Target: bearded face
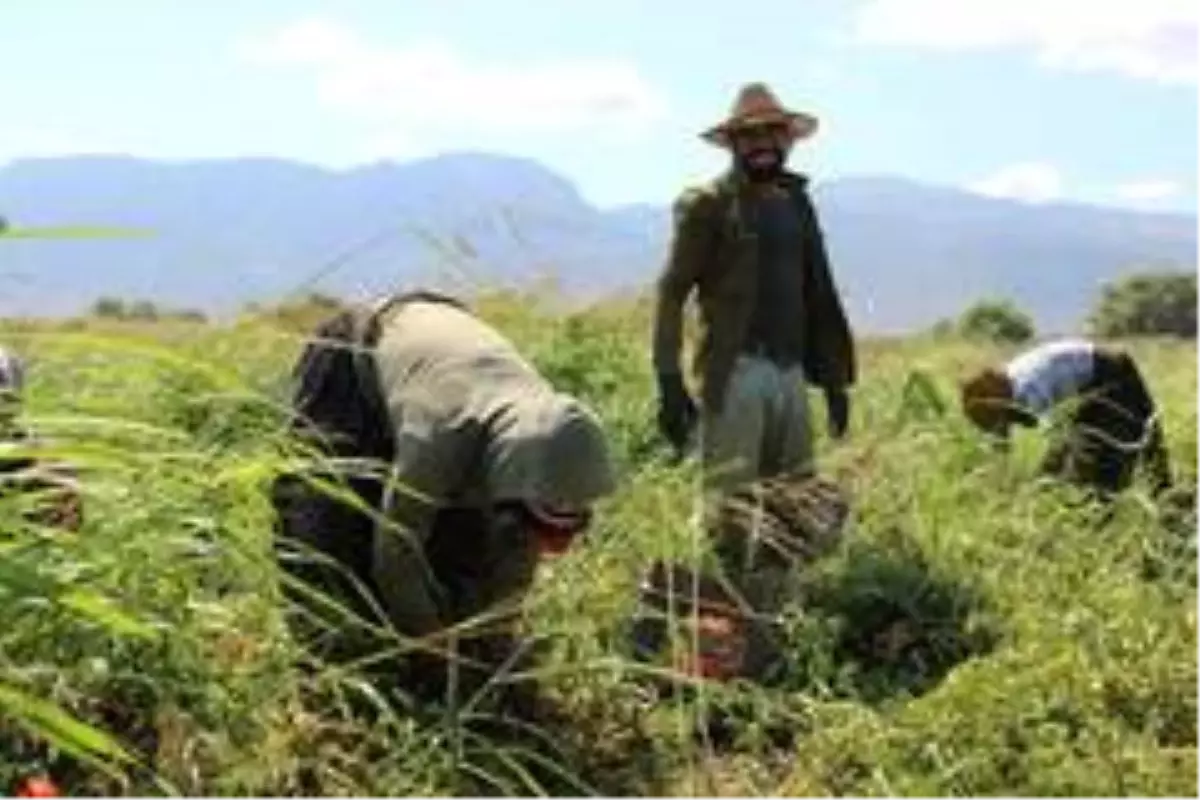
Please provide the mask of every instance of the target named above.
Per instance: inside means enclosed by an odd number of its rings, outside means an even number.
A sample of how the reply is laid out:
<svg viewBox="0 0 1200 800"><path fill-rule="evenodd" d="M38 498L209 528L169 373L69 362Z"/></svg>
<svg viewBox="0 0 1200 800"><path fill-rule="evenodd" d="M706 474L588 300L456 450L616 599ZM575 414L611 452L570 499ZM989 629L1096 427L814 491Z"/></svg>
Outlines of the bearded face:
<svg viewBox="0 0 1200 800"><path fill-rule="evenodd" d="M789 143L786 126L777 124L749 126L733 133L732 140L737 166L750 180L758 182L774 180L783 169Z"/></svg>

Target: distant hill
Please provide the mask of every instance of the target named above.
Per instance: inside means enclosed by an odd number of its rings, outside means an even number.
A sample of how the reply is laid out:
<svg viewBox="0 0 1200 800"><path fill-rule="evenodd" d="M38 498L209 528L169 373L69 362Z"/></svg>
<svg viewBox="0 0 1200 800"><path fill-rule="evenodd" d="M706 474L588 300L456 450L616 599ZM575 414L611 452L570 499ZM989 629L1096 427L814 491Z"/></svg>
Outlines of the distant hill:
<svg viewBox="0 0 1200 800"><path fill-rule="evenodd" d="M250 159L163 163L114 156L22 160L0 169L0 213L16 225L83 224L154 229L151 239L0 240L0 314L65 315L80 312L101 295L146 299L219 313L307 289L359 295L422 281L452 286L457 281L517 284L552 275L566 291L590 295L649 284L661 263L668 234L667 210L645 205L600 210L588 204L571 183L532 160L465 152L401 164L385 163L339 172L282 160ZM1079 321L1102 282L1140 264L1193 269L1197 245L1196 218L1076 205L1026 205L893 178L849 178L816 184L814 191L839 281L856 324L861 330L896 331L927 325L982 295L1007 295L1031 312L1043 328L1065 329Z"/></svg>

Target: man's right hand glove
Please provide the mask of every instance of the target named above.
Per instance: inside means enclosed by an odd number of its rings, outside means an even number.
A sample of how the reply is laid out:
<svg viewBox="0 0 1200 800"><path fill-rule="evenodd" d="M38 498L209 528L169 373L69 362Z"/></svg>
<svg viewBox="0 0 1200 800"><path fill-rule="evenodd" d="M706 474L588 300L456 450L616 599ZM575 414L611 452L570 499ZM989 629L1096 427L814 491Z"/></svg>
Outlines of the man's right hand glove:
<svg viewBox="0 0 1200 800"><path fill-rule="evenodd" d="M657 374L659 394L658 426L665 438L681 453L686 446L690 432L695 423L698 414L696 405L688 393L680 372L661 372Z"/></svg>
<svg viewBox="0 0 1200 800"><path fill-rule="evenodd" d="M826 388L825 393L829 419L829 428L830 436L835 439L841 439L845 437L849 423L849 397L843 388Z"/></svg>

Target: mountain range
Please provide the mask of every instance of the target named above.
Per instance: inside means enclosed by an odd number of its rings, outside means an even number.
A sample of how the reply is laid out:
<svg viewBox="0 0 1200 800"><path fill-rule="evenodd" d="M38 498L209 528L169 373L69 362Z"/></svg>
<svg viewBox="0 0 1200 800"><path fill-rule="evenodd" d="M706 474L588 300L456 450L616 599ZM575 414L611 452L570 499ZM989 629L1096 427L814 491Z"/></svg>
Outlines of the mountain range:
<svg viewBox="0 0 1200 800"><path fill-rule="evenodd" d="M0 169L0 214L15 227L85 224L146 229L150 235L128 238L0 239L0 315L62 316L82 312L100 296L143 299L220 315L254 302L269 302L307 290L358 296L410 285L518 285L549 277L567 294L587 297L648 287L661 265L669 236L669 210L652 204L597 209L567 180L534 161L482 153L456 153L405 163L384 162L340 172L272 158L166 162L104 156L17 160ZM1195 269L1197 240L1196 217L1073 204L1027 204L899 178L866 176L814 182L813 191L839 285L856 328L872 332L899 332L924 327L983 296L1009 298L1031 314L1044 331L1076 328L1104 282L1136 268Z"/></svg>

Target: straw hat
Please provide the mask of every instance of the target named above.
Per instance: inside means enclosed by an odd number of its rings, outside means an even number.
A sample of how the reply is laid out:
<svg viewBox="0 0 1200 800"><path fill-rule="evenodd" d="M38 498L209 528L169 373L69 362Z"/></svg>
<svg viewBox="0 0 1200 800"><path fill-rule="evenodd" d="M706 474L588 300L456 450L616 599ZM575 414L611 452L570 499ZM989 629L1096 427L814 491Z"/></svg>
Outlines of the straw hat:
<svg viewBox="0 0 1200 800"><path fill-rule="evenodd" d="M961 385L961 400L964 413L971 421L982 429L992 431L1003 427L1008 415L1008 408L1013 399L1013 390L1011 381L1004 373L993 368L988 368L980 371Z"/></svg>
<svg viewBox="0 0 1200 800"><path fill-rule="evenodd" d="M741 128L766 124L781 124L787 127L792 142L809 137L815 132L818 126L817 118L809 114L785 108L766 84L761 82L745 84L738 92L729 115L726 119L701 134L701 138L712 144L726 148L730 147L731 134Z"/></svg>

